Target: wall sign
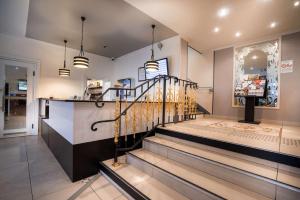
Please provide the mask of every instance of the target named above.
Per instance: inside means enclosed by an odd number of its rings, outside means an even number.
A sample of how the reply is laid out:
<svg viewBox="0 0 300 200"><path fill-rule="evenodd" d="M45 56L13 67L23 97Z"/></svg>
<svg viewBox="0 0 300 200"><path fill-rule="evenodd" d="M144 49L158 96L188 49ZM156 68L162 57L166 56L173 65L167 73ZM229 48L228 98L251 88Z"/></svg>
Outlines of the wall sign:
<svg viewBox="0 0 300 200"><path fill-rule="evenodd" d="M283 73L292 73L293 71L293 60L286 60L281 62L280 72Z"/></svg>

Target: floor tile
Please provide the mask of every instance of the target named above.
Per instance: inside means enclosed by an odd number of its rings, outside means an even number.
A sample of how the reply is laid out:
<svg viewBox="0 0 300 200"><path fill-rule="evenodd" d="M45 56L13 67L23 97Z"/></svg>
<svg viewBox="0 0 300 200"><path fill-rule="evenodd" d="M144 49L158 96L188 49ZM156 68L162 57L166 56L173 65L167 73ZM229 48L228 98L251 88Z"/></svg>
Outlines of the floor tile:
<svg viewBox="0 0 300 200"><path fill-rule="evenodd" d="M27 148L27 154L29 163L31 161L38 160L42 160L46 158L49 159L55 159L54 155L51 153L49 149L46 148L48 147L30 147L32 148Z"/></svg>
<svg viewBox="0 0 300 200"><path fill-rule="evenodd" d="M77 200L101 200L93 190L89 187L89 188L86 189L83 193L78 196ZM105 200L107 199L102 199ZM109 200L108 198L107 200Z"/></svg>
<svg viewBox="0 0 300 200"><path fill-rule="evenodd" d="M34 160L29 162L29 168L31 176L43 175L44 174L53 171L63 171L62 167L60 165L55 159L56 158L48 158L47 155L44 159Z"/></svg>
<svg viewBox="0 0 300 200"><path fill-rule="evenodd" d="M19 197L25 199L31 198L31 192L29 176L28 170L27 163L22 163L9 168L2 170L0 170L0 188L1 192L0 195L0 199L17 199L17 197Z"/></svg>
<svg viewBox="0 0 300 200"><path fill-rule="evenodd" d="M136 186L136 187L151 199L156 200L174 200L172 199L181 200L188 200L187 198L173 190L163 184L160 183L160 182L153 178L150 178L148 179Z"/></svg>
<svg viewBox="0 0 300 200"><path fill-rule="evenodd" d="M277 169L253 162L252 162L238 158L232 157L218 153L212 152L214 151L205 150L184 144L177 143L172 141L168 141L167 139L160 138L158 137L153 137L146 139L155 142L159 144L162 144L168 147L177 149L181 151L185 152L201 157L221 163L237 168L257 174L263 176L274 179L276 179ZM167 155L171 156L170 151L172 154L172 150L171 149Z"/></svg>
<svg viewBox="0 0 300 200"><path fill-rule="evenodd" d="M222 180L215 177L207 174L200 171L176 162L171 160L165 160L163 161L158 163L157 165L161 168L167 171L171 172L177 176L182 177L182 178L199 186L226 198L227 199L250 199L257 198L266 199L268 198L263 198L262 196L248 190L242 188L238 186Z"/></svg>
<svg viewBox="0 0 300 200"><path fill-rule="evenodd" d="M215 119L204 118L206 119L197 119L190 122L185 122L174 124L167 125L166 129L182 132L187 134L199 136L213 139L227 142L240 144L242 145L265 149L272 151L279 151L279 136L281 129L278 125L260 125L242 124L232 120L224 120L214 121ZM211 122L212 119L214 122Z"/></svg>
<svg viewBox="0 0 300 200"><path fill-rule="evenodd" d="M31 177L32 189L33 194L34 198L38 198L47 194L52 193L70 186L74 185L63 171L51 171L46 173Z"/></svg>
<svg viewBox="0 0 300 200"><path fill-rule="evenodd" d="M123 195L121 196L120 196L113 200L128 200L128 198Z"/></svg>
<svg viewBox="0 0 300 200"><path fill-rule="evenodd" d="M106 200L112 200L122 195L122 193L113 185L103 176L100 176L96 181L92 183L91 187L101 199Z"/></svg>
<svg viewBox="0 0 300 200"><path fill-rule="evenodd" d="M294 187L300 188L300 174L298 174L282 170L279 170L278 172L278 176L277 180L281 182L285 183L289 185L296 186Z"/></svg>
<svg viewBox="0 0 300 200"><path fill-rule="evenodd" d="M22 145L12 145L0 148L0 161L1 159L0 165L0 169L4 169L20 163L27 162L27 158L25 145L21 144Z"/></svg>
<svg viewBox="0 0 300 200"><path fill-rule="evenodd" d="M56 192L51 193L40 197L41 198L36 198L34 199L41 200L67 200L69 198L84 185L82 182L77 182L79 183L73 184L73 185L60 190Z"/></svg>
<svg viewBox="0 0 300 200"><path fill-rule="evenodd" d="M160 156L157 154L152 153L149 151L144 151L143 149L139 149L139 150L132 151L131 153L135 153L133 154L143 159L145 159L149 162L154 164L163 160L167 158L164 158L166 157Z"/></svg>

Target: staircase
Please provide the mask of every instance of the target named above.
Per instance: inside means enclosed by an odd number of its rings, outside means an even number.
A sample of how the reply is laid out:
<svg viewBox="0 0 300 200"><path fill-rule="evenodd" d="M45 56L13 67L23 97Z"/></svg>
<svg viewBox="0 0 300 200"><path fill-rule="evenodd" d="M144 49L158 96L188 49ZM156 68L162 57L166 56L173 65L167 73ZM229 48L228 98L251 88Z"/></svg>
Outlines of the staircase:
<svg viewBox="0 0 300 200"><path fill-rule="evenodd" d="M94 122L91 126L92 130L101 134L101 127L107 123L114 123L114 136L115 152L114 159L99 162L100 172L114 184L130 199L142 200L149 199L157 199L166 200L171 199L182 200L189 199L193 200L206 199L231 199L238 200L259 199L300 200L300 158L257 148L180 132L166 127L167 123L178 123L195 119L198 112L196 104L196 96L197 84L189 81L170 76L159 76L145 82L133 89L119 88L109 88L103 95L110 91L116 92L115 118ZM100 110L106 103L99 98L95 104ZM141 131L145 134L139 139L135 139L135 134ZM132 146L127 138L128 133L134 137ZM129 101L129 92L134 94L134 99ZM145 128L137 131L137 127ZM125 140L120 140L123 135ZM142 143L142 148L137 149ZM122 91L125 96L121 96Z"/></svg>
<svg viewBox="0 0 300 200"><path fill-rule="evenodd" d="M113 168L113 160L108 160L100 163L100 169L103 174L116 184L130 197L134 199L197 199L236 199L240 200L253 199L300 199L300 169L276 163L268 160L226 150L181 139L156 132L155 136L149 137L143 140L143 148L128 152L118 160L123 164Z"/></svg>

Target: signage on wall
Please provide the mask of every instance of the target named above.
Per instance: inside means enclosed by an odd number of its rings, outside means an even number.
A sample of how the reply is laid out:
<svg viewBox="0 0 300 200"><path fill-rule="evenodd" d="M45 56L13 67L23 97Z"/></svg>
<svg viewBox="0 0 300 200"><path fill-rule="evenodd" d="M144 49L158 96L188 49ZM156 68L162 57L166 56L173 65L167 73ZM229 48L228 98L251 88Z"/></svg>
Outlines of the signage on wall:
<svg viewBox="0 0 300 200"><path fill-rule="evenodd" d="M292 73L293 71L293 60L286 60L281 62L280 72L283 73Z"/></svg>

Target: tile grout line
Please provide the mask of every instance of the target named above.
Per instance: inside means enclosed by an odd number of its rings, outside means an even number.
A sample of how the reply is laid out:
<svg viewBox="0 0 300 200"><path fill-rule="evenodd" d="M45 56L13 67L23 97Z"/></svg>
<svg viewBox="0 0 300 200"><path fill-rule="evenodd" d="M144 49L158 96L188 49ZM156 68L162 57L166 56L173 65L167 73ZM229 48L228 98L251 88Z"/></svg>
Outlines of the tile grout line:
<svg viewBox="0 0 300 200"><path fill-rule="evenodd" d="M103 200L102 199L93 188L91 184L89 187L95 194L99 200Z"/></svg>
<svg viewBox="0 0 300 200"><path fill-rule="evenodd" d="M31 175L29 166L29 162L27 148L26 141L26 137L22 138L24 139L25 150L27 162L27 165L29 177L30 186L31 196L32 198L31 199L33 200L33 193L32 186Z"/></svg>

